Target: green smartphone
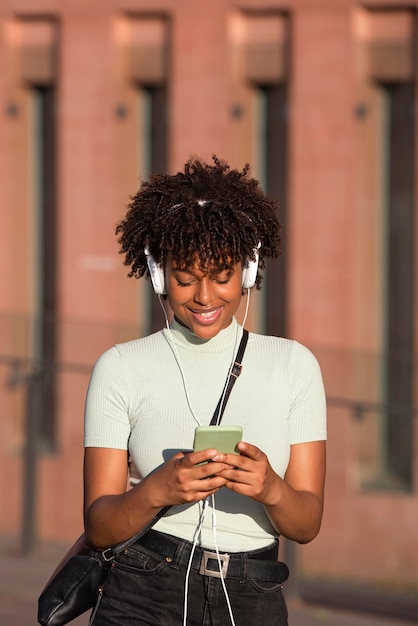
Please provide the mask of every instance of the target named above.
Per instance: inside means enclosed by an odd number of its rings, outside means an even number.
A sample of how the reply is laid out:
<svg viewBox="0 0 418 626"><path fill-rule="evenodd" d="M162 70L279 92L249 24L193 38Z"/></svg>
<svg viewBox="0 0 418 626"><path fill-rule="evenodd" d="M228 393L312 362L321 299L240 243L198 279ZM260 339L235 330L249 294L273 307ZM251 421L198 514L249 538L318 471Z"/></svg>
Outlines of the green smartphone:
<svg viewBox="0 0 418 626"><path fill-rule="evenodd" d="M241 426L221 425L216 426L198 426L195 431L193 450L198 451L214 448L220 452L228 454L240 454L236 447L238 443L242 440L243 430Z"/></svg>

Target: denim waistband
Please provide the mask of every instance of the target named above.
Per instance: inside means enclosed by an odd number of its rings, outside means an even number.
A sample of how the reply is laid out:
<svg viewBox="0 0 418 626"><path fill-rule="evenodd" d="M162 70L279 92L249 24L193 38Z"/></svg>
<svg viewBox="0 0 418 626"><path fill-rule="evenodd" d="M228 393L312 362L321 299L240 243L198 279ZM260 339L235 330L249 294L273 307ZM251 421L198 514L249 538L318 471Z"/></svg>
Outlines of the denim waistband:
<svg viewBox="0 0 418 626"><path fill-rule="evenodd" d="M198 546L194 548L191 567L196 570L202 575L214 577L221 577L220 569L224 578L234 578L242 580L259 580L275 582L283 582L287 580L289 571L285 563L278 561L278 540L266 547L251 551L227 553L219 551L219 561L216 551L202 548ZM134 545L142 546L164 558L169 562L175 562L186 566L189 562L193 547L192 543L182 539L153 530L150 530Z"/></svg>

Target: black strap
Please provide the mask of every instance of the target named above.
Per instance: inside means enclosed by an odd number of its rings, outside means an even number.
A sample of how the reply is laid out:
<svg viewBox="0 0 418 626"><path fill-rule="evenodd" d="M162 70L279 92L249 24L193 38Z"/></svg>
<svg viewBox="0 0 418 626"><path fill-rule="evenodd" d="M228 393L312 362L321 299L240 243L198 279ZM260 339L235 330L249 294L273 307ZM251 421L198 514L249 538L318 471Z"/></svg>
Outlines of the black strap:
<svg viewBox="0 0 418 626"><path fill-rule="evenodd" d="M240 375L242 370L242 362L248 339L249 334L247 330L243 328L243 333L234 363L228 375L226 383L211 420L210 425L219 424L221 420L233 386ZM137 541L153 527L158 521L162 517L166 514L171 507L170 504L159 511L148 523L145 527L135 535L111 548L106 549L102 553L103 558L108 562L128 547Z"/></svg>
<svg viewBox="0 0 418 626"><path fill-rule="evenodd" d="M222 418L224 410L230 395L232 388L235 383L237 378L240 376L242 368L242 362L248 339L249 334L247 330L243 328L243 332L241 340L234 363L229 374L223 391L211 420L210 425L214 425L219 424Z"/></svg>
<svg viewBox="0 0 418 626"><path fill-rule="evenodd" d="M149 521L147 525L143 528L135 535L111 548L104 550L101 554L105 561L109 561L122 552L131 545L137 541L151 529L151 527L157 523L159 519L165 515L171 507L171 504L162 509Z"/></svg>

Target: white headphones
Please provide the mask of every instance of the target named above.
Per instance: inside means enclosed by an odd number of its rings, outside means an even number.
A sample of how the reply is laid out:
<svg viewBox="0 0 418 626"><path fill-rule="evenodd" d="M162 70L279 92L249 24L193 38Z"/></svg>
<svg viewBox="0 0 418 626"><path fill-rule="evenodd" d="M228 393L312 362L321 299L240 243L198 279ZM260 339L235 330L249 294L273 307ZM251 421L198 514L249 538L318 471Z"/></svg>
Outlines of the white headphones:
<svg viewBox="0 0 418 626"><path fill-rule="evenodd" d="M157 295L165 295L167 292L165 286L164 270L162 266L157 264L151 255L147 246L144 250L154 290ZM252 288L255 284L258 269L259 257L258 251L261 245L260 242L255 250L254 248L255 260L247 260L244 264L242 274L242 288L247 289Z"/></svg>

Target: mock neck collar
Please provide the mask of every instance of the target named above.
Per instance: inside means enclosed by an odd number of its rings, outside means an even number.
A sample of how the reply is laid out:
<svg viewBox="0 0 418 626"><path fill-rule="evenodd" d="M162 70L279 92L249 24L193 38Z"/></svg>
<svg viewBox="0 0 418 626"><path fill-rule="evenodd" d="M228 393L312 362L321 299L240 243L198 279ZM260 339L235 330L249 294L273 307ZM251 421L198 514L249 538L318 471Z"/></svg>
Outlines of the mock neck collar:
<svg viewBox="0 0 418 626"><path fill-rule="evenodd" d="M223 329L215 336L209 339L202 339L198 337L188 328L182 325L174 318L173 318L170 324L170 328L171 336L177 345L193 350L203 349L213 351L219 351L231 348L235 345L237 338L241 336L242 329L234 317L231 323L227 328ZM168 340L168 330L164 328L163 331Z"/></svg>

